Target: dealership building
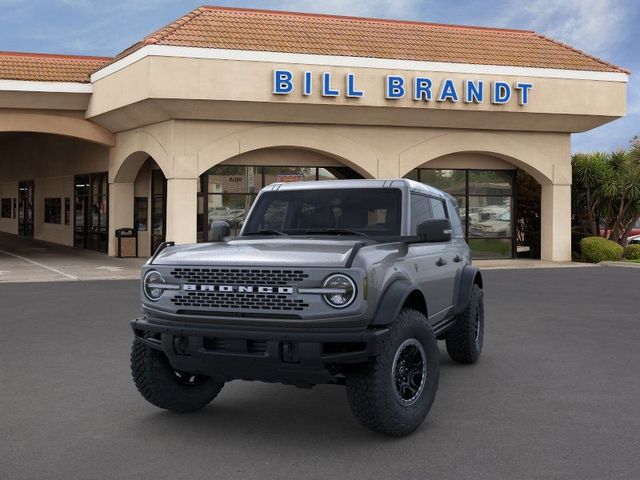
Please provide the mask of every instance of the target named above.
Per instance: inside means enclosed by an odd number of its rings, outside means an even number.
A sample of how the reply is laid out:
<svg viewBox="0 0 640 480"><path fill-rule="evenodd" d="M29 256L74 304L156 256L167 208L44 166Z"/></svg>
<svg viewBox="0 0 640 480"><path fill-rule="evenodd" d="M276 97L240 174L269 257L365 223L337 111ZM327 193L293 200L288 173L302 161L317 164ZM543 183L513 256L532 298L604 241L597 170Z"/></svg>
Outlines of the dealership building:
<svg viewBox="0 0 640 480"><path fill-rule="evenodd" d="M140 41L113 58L0 52L0 232L117 254L116 230L133 227L137 232L139 256L148 256L162 240L184 243L207 241L211 222L224 219L237 232L258 190L272 182L325 179L406 177L444 189L457 197L474 258L510 258L521 254L558 262L571 260L571 133L586 131L626 115L628 71L531 31L202 6Z"/></svg>

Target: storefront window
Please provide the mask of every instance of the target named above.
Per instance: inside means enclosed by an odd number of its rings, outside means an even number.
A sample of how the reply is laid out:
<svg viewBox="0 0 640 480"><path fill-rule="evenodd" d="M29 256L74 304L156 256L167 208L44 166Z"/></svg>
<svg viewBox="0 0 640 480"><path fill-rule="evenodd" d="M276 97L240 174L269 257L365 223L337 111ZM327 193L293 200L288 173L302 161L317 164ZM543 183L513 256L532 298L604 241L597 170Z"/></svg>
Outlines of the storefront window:
<svg viewBox="0 0 640 480"><path fill-rule="evenodd" d="M447 192L453 195L460 194L465 194L466 190L466 170L419 169L419 180L420 182L434 187Z"/></svg>
<svg viewBox="0 0 640 480"><path fill-rule="evenodd" d="M147 231L148 227L148 197L135 197L134 216L134 228L138 231Z"/></svg>
<svg viewBox="0 0 640 480"><path fill-rule="evenodd" d="M413 179L451 193L458 201L460 214L466 238L471 248L473 258L509 258L513 257L514 233L514 212L513 189L516 171L506 170L425 169L415 169L405 177Z"/></svg>
<svg viewBox="0 0 640 480"><path fill-rule="evenodd" d="M11 218L12 213L11 208L11 198L2 198L1 203L1 217L4 218Z"/></svg>
<svg viewBox="0 0 640 480"><path fill-rule="evenodd" d="M361 178L357 173L346 167L319 167L222 165L212 168L201 176L198 195L198 242L208 241L211 226L214 221L225 221L231 226L231 235L237 235L242 227L250 208L260 189L270 184L278 182L288 182Z"/></svg>

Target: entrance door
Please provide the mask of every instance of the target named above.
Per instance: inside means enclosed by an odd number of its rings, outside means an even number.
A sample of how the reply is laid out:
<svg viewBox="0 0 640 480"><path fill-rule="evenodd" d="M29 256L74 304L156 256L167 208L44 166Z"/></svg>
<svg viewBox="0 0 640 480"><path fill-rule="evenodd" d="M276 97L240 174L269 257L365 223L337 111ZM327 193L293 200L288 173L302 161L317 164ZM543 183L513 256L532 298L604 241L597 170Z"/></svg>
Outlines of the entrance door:
<svg viewBox="0 0 640 480"><path fill-rule="evenodd" d="M34 235L34 180L29 181L23 181L19 182L19 210L18 214L19 228L19 235L32 238Z"/></svg>
<svg viewBox="0 0 640 480"><path fill-rule="evenodd" d="M152 221L151 238L151 254L153 254L160 244L166 240L166 201L167 181L161 169L153 169L151 172L152 177L151 188L151 217Z"/></svg>
<svg viewBox="0 0 640 480"><path fill-rule="evenodd" d="M107 172L75 176L74 237L74 246L81 248L86 248L106 253L108 246L107 242L108 236L108 189Z"/></svg>

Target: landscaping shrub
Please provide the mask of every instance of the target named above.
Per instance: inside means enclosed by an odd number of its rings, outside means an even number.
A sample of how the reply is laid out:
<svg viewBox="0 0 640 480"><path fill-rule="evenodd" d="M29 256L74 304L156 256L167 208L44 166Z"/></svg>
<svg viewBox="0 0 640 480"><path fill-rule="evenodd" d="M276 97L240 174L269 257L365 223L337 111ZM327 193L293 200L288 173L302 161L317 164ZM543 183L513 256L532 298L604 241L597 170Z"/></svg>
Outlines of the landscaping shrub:
<svg viewBox="0 0 640 480"><path fill-rule="evenodd" d="M636 260L640 259L640 244L632 244L625 247L623 253L624 258L630 260Z"/></svg>
<svg viewBox="0 0 640 480"><path fill-rule="evenodd" d="M623 248L615 242L601 237L587 237L581 240L580 244L582 256L586 262L593 263L597 263L603 261L617 261L622 260Z"/></svg>

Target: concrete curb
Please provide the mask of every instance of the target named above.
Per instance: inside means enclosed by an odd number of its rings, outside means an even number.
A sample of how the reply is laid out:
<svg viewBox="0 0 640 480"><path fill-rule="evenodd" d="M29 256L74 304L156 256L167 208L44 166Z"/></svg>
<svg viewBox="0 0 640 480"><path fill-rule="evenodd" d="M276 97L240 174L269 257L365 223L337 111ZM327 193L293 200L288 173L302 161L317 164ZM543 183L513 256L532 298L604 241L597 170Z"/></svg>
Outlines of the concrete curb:
<svg viewBox="0 0 640 480"><path fill-rule="evenodd" d="M640 263L627 262L619 261L602 261L604 262L599 262L598 265L603 266L619 267L628 268L640 268Z"/></svg>

